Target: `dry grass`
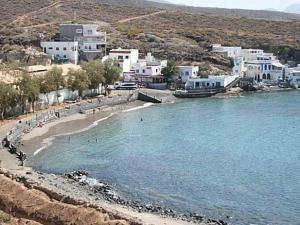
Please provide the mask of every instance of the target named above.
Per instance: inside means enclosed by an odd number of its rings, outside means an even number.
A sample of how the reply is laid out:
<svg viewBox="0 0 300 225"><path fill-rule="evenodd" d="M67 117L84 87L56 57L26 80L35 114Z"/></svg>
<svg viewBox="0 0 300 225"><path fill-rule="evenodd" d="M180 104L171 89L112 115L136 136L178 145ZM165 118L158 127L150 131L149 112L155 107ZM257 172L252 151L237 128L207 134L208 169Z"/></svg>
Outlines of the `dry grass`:
<svg viewBox="0 0 300 225"><path fill-rule="evenodd" d="M10 215L7 214L0 210L0 224L5 223L11 222L10 221L11 219Z"/></svg>

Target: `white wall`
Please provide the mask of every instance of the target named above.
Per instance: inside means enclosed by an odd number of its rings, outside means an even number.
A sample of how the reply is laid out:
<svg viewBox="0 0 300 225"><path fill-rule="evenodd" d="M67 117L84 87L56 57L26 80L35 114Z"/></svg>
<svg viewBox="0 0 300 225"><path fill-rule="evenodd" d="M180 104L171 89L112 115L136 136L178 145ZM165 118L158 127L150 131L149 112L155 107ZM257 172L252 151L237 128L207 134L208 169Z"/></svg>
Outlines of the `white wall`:
<svg viewBox="0 0 300 225"><path fill-rule="evenodd" d="M134 64L133 65L133 69L136 75L147 76L152 76L161 75L162 66L147 66L147 63L145 62L139 62Z"/></svg>
<svg viewBox="0 0 300 225"><path fill-rule="evenodd" d="M187 82L188 79L192 77L197 77L199 71L199 67L197 66L181 66L177 67L179 68L179 76L180 76L183 83Z"/></svg>
<svg viewBox="0 0 300 225"><path fill-rule="evenodd" d="M192 78L188 79L185 86L187 90L190 87L197 88L196 86L196 83L199 83L200 87L197 87L200 88L214 88L218 87L217 84L218 82L220 87L226 87L235 80L239 76L233 76L225 75L217 76L211 75L207 78Z"/></svg>
<svg viewBox="0 0 300 225"><path fill-rule="evenodd" d="M78 91L76 91L72 92L71 90L67 89L62 89L58 91L59 95L60 95L59 100L60 104L61 103L65 101L74 99L78 97ZM49 99L49 104L52 105L55 103L57 103L57 95L56 91L52 91L52 92L45 94L40 94L39 96L39 100L43 101L47 104ZM82 94L83 98L85 96L89 96L94 93L101 93L102 89L102 87L100 84L99 90L84 90Z"/></svg>
<svg viewBox="0 0 300 225"><path fill-rule="evenodd" d="M41 42L41 46L43 49L44 53L48 54L49 55L53 58L56 57L65 58L69 59L70 62L74 64L78 64L78 42Z"/></svg>

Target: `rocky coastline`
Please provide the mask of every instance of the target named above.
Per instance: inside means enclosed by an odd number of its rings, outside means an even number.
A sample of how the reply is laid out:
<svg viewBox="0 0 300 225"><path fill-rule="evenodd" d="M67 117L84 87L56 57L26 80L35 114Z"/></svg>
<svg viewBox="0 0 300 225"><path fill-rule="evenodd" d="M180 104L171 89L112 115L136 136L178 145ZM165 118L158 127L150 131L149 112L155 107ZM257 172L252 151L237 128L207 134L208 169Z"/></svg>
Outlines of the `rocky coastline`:
<svg viewBox="0 0 300 225"><path fill-rule="evenodd" d="M113 189L112 185L104 182L98 181L96 179L89 177L88 172L84 171L75 171L63 174L62 176L67 179L75 182L90 190L92 192L97 196L99 193L106 201L129 207L140 213L152 213L160 215L164 217L168 217L184 221L191 222L198 224L201 223L217 225L228 225L228 223L222 220L218 220L207 218L196 213L179 213L174 210L157 205L149 203L142 203L138 201L133 201L124 199L116 194Z"/></svg>

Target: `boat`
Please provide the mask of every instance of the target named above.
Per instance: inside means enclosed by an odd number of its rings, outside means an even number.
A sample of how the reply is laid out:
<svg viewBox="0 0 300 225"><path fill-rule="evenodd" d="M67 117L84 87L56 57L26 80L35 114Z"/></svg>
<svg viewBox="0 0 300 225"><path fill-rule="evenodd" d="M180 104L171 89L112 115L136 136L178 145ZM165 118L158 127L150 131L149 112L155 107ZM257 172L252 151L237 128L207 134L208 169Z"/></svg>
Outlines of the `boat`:
<svg viewBox="0 0 300 225"><path fill-rule="evenodd" d="M221 89L215 89L197 90L177 90L174 92L174 96L178 98L199 98L210 97L216 95L218 93L225 92L225 89L223 88L219 88Z"/></svg>

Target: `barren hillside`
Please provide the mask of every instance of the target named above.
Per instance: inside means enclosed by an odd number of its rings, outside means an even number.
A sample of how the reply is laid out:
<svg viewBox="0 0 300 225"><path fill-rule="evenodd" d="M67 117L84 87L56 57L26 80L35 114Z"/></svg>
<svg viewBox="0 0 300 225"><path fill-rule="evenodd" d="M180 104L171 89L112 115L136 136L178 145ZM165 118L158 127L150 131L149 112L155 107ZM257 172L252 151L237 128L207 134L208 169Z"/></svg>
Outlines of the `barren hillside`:
<svg viewBox="0 0 300 225"><path fill-rule="evenodd" d="M39 45L38 33L45 33L45 39L50 39L58 30L58 24L66 21L87 22L98 22L104 30L108 32L109 48L119 47L130 48L139 48L141 52L152 51L154 55L163 58L172 58L184 61L207 61L221 65L230 66L230 62L212 54L208 51L211 43L220 43L224 45L240 45L244 47L262 48L280 55L282 59L293 59L300 60L300 16L274 12L241 10L233 11L238 13L230 13L226 10L219 13L220 8L211 13L210 9L187 7L194 10L187 10L181 6L134 0L89 0L85 1L75 0L47 0L43 1L33 0L13 0L0 3L2 10L0 17L0 58L4 58L5 54L12 52L21 47ZM267 20L260 20L243 16L246 11L257 19L256 14L273 15ZM279 19L284 15L284 20Z"/></svg>

